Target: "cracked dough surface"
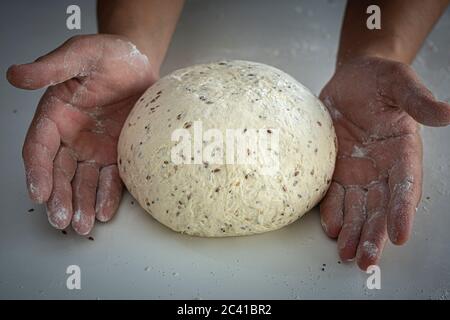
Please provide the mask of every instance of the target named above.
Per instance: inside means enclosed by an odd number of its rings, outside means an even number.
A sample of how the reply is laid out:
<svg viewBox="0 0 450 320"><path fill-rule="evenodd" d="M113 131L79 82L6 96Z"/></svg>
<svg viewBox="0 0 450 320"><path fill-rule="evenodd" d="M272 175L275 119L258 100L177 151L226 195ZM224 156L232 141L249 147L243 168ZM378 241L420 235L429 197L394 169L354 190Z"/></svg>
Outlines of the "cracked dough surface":
<svg viewBox="0 0 450 320"><path fill-rule="evenodd" d="M120 135L118 147L118 159L120 175L127 188L145 210L161 223L176 231L193 235L213 237L247 235L275 230L292 223L312 208L321 200L330 184L335 162L337 143L331 119L325 107L307 88L285 73L275 68L259 63L233 60L197 65L178 70L162 78L146 91L133 108ZM270 174L264 171L264 167L259 160L254 164L221 164L204 161L198 164L175 164L171 157L171 151L179 142L171 140L174 129L185 128L193 135L195 121L201 121L203 132L211 128L218 129L225 137L227 129L244 130L263 130L267 133L279 130L278 169Z"/></svg>

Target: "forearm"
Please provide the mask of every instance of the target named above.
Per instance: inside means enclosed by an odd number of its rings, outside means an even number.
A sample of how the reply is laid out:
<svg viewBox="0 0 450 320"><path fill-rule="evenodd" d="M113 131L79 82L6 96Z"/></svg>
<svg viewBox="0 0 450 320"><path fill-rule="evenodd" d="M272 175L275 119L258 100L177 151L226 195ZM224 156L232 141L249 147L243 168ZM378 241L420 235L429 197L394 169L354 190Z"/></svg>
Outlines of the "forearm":
<svg viewBox="0 0 450 320"><path fill-rule="evenodd" d="M449 0L432 0L428 1L418 0L374 0L370 1L364 0L349 0L347 6L341 32L341 36L337 61L338 65L349 59L360 56L366 55L385 58L406 63L411 63L421 46L424 40L449 3ZM367 7L374 4L381 8L381 29L369 30L366 25L366 21L369 15L366 12Z"/></svg>
<svg viewBox="0 0 450 320"><path fill-rule="evenodd" d="M97 8L98 24L99 33L123 35L130 39L138 48L142 53L146 54L149 59L155 66L159 74L160 65L163 61L184 2L184 0L121 0L98 0Z"/></svg>

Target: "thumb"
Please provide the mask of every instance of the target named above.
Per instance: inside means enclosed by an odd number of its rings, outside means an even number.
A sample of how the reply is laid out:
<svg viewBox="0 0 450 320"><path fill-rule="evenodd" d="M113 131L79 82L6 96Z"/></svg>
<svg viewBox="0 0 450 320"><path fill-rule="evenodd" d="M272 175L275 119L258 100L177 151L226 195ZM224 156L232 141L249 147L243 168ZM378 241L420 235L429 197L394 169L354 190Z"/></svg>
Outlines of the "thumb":
<svg viewBox="0 0 450 320"><path fill-rule="evenodd" d="M432 93L425 87L411 67L402 63L394 62L390 63L378 74L377 81L378 90L382 97L386 99L389 103L401 108L419 123L430 126L445 126L450 124L450 104L436 100Z"/></svg>
<svg viewBox="0 0 450 320"><path fill-rule="evenodd" d="M74 77L79 76L86 75L89 68L89 61L93 60L86 58L82 43L82 36L77 36L68 40L59 47L47 54L30 63L15 65L10 66L6 75L9 82L14 86L19 88L32 90L41 88L63 82Z"/></svg>

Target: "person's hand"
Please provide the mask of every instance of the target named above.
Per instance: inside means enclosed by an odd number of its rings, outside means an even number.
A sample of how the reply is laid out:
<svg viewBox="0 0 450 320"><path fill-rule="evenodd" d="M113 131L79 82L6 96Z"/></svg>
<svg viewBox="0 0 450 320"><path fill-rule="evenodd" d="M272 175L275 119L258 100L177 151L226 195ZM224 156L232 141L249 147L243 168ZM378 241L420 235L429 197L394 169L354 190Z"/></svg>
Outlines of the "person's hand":
<svg viewBox="0 0 450 320"><path fill-rule="evenodd" d="M407 64L379 58L360 57L338 67L333 77L322 91L320 97L330 112L335 126L339 147L336 165L332 183L320 206L321 222L327 235L337 239L339 255L345 261L356 257L359 267L365 271L369 265L377 264L387 238L393 243L399 245L406 242L411 232L413 218L420 200L422 183L422 145L418 123L431 126L444 126L450 124L450 105L436 101L432 94L419 80L416 74Z"/></svg>
<svg viewBox="0 0 450 320"><path fill-rule="evenodd" d="M59 229L64 229L71 223L75 231L83 236L91 231L96 218L100 221L108 221L117 209L121 198L122 186L117 167L117 140L125 120L131 108L139 97L158 77L158 67L153 65L126 38L112 35L90 35L71 38L60 47L32 63L11 66L6 74L10 83L19 88L32 90L49 86L40 101L24 142L23 153L28 189L31 199L39 203L46 203L49 223Z"/></svg>

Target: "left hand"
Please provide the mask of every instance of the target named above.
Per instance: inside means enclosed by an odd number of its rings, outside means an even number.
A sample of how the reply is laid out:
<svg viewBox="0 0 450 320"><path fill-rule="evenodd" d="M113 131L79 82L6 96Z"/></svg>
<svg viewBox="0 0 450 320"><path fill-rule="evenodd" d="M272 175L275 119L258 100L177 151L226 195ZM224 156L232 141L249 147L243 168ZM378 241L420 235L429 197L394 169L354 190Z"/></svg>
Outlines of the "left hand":
<svg viewBox="0 0 450 320"><path fill-rule="evenodd" d="M419 80L412 68L405 64L390 60L372 57L360 57L344 63L338 67L334 75L319 96L331 113L338 139L339 147L333 181L320 206L322 226L329 237L337 238L339 254L342 260L350 260L356 257L359 267L365 271L369 265L377 264L387 238L393 243L399 245L406 242L411 232L414 215L420 200L422 184L422 145L418 123L431 126L444 126L450 124L450 104L436 101L431 93Z"/></svg>

